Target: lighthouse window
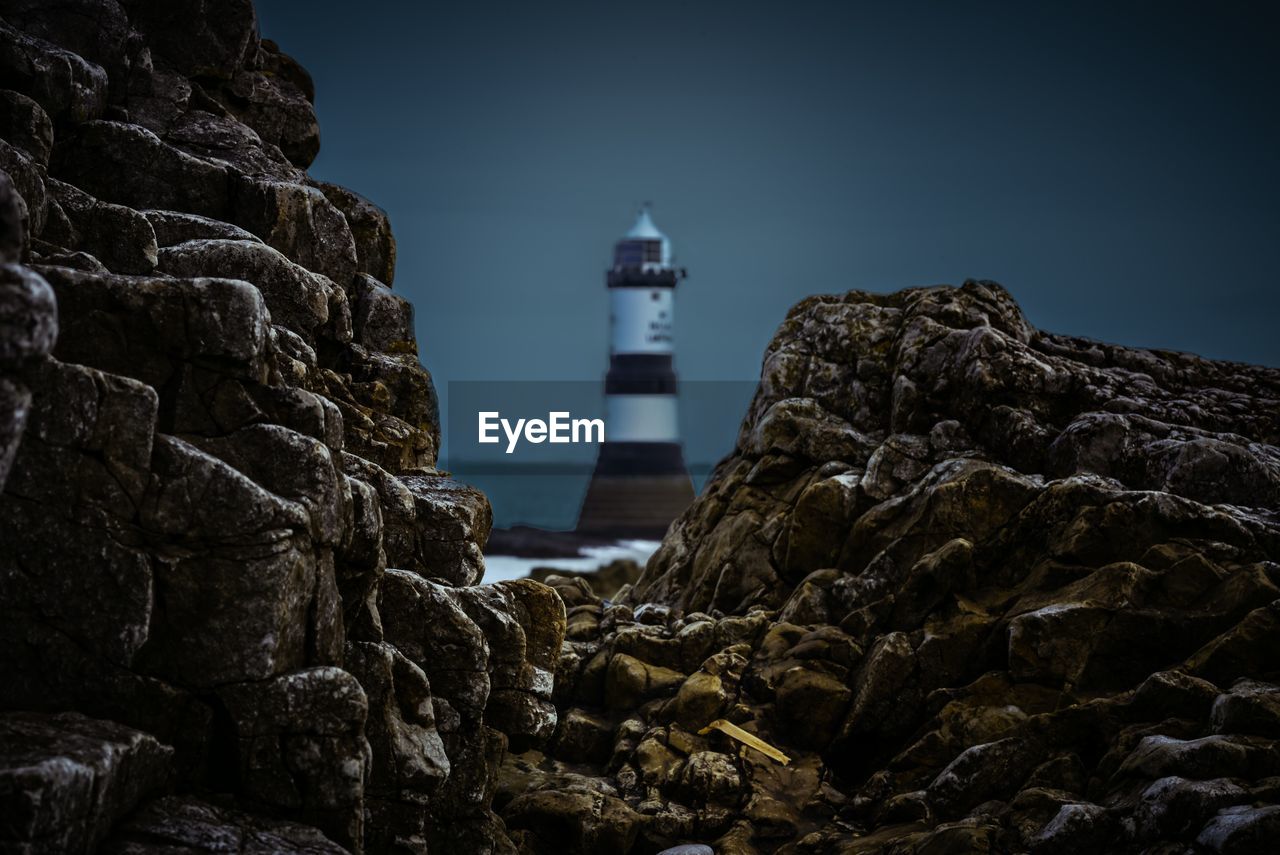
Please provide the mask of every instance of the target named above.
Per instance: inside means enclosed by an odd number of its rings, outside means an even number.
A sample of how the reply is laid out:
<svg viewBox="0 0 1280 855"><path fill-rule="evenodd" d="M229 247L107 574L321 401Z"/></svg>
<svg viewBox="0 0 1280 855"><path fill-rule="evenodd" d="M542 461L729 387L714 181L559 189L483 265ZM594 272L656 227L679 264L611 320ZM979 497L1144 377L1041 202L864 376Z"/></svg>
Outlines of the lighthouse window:
<svg viewBox="0 0 1280 855"><path fill-rule="evenodd" d="M615 264L625 266L642 264L645 258L644 241L622 241L617 244L615 256Z"/></svg>
<svg viewBox="0 0 1280 855"><path fill-rule="evenodd" d="M656 291L651 291L651 300L656 302L660 300L661 296L660 292Z"/></svg>
<svg viewBox="0 0 1280 855"><path fill-rule="evenodd" d="M644 260L647 263L661 263L661 241L653 240L643 242Z"/></svg>

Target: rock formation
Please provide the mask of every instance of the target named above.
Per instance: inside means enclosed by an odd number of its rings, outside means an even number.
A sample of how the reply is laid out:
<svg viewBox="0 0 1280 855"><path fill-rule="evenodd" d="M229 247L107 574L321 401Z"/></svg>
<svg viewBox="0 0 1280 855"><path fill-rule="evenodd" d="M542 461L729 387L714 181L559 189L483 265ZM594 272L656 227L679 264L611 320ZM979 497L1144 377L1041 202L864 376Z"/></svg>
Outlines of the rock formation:
<svg viewBox="0 0 1280 855"><path fill-rule="evenodd" d="M18 852L653 853L677 843L711 843L716 853L1267 852L1280 834L1280 372L1041 333L994 283L812 298L795 307L775 337L736 447L636 581L605 600L580 576L480 585L491 518L486 497L434 469L439 430L432 380L418 362L410 305L392 290L396 248L385 213L354 193L306 175L320 143L308 74L258 32L250 0L0 0L0 850Z"/></svg>
<svg viewBox="0 0 1280 855"><path fill-rule="evenodd" d="M512 851L490 807L494 773L509 741L522 750L551 734L557 717L549 698L564 626L562 605L551 589L530 581L478 587L491 515L486 497L433 469L440 432L432 379L418 363L411 305L392 291L396 249L385 213L353 192L306 175L319 141L309 75L259 33L250 0L1 0L0 9L0 619L0 847L5 852L297 851L444 852Z"/></svg>
<svg viewBox="0 0 1280 855"><path fill-rule="evenodd" d="M500 811L514 839L530 852L654 851L678 842L708 841L717 853L1270 852L1280 829L1280 371L1110 345L1036 331L1000 285L970 281L963 286L812 297L795 306L767 349L760 386L735 446L634 585L609 603L578 579L548 577L568 606L567 638L554 690L560 721L546 752L510 758L500 778ZM761 739L791 761L784 765L726 733L722 719Z"/></svg>

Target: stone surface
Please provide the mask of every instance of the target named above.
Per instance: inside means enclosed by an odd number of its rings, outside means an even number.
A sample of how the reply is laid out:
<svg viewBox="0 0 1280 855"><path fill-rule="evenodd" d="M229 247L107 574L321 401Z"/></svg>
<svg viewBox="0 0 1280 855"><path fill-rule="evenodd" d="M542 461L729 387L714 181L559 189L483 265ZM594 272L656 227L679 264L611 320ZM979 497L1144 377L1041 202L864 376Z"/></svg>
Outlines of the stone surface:
<svg viewBox="0 0 1280 855"><path fill-rule="evenodd" d="M126 820L103 846L102 851L114 855L141 855L160 852L207 853L237 852L246 855L337 855L350 851L325 837L318 829L248 813L234 808L219 806L190 797L169 796L150 803Z"/></svg>
<svg viewBox="0 0 1280 855"><path fill-rule="evenodd" d="M6 851L40 853L93 853L116 823L146 799L162 792L173 782L172 749L147 734L110 722L92 719L72 713L54 715L10 712L0 713L0 816L0 844Z"/></svg>
<svg viewBox="0 0 1280 855"><path fill-rule="evenodd" d="M320 142L311 78L277 44L260 39L250 1L6 0L0 24L0 543L0 711L19 710L44 760L9 751L0 767L25 823L0 822L5 851L216 852L513 852L503 825L492 810L498 767L510 741L532 750L553 736L558 718L550 697L566 625L563 604L551 589L530 581L477 590L492 513L483 494L437 473L438 403L430 375L418 362L412 307L390 291L396 246L384 211L352 192L306 175ZM61 714L70 709L102 719L101 748L95 759ZM178 794L146 802L168 786Z"/></svg>
<svg viewBox="0 0 1280 855"><path fill-rule="evenodd" d="M554 694L562 726L544 755L508 761L501 774L512 794L534 789L542 812L587 789L617 797L640 814L636 852L701 841L718 852L1134 852L1265 851L1276 802L1275 689L1280 530L1277 503L1280 371L1107 345L1034 330L998 284L973 282L881 296L861 293L808 298L792 310L765 354L762 381L736 445L619 604L606 604L585 580L546 576L571 608ZM543 851L527 802L516 794L502 815L532 831L516 838L529 852ZM608 822L583 808L587 830Z"/></svg>

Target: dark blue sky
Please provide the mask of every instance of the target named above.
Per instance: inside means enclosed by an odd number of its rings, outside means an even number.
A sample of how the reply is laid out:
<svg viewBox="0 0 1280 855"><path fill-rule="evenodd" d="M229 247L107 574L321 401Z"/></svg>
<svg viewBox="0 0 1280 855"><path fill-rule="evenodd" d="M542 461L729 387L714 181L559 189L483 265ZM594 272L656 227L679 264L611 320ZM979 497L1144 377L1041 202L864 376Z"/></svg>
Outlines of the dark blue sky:
<svg viewBox="0 0 1280 855"><path fill-rule="evenodd" d="M317 86L323 148L312 173L354 188L388 210L400 244L396 289L415 301L423 360L441 385L465 379L598 378L606 366L607 305L603 279L612 241L630 225L636 203L648 199L690 275L677 296L677 366L686 379L754 379L764 345L790 305L807 294L861 288L878 291L978 277L1002 281L1038 327L1130 344L1196 351L1214 357L1279 364L1280 102L1280 37L1275 4L711 2L336 3L313 0L258 0L261 29L311 70Z"/></svg>

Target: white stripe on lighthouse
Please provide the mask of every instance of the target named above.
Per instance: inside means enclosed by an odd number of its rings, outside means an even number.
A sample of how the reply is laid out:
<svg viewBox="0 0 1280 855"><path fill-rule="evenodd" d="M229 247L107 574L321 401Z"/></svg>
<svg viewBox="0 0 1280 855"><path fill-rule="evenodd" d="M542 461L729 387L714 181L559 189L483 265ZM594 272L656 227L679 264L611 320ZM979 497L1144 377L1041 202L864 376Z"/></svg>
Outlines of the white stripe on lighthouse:
<svg viewBox="0 0 1280 855"><path fill-rule="evenodd" d="M646 288L623 287L610 289L612 317L612 353L671 353L673 349L673 333L674 289L668 287Z"/></svg>
<svg viewBox="0 0 1280 855"><path fill-rule="evenodd" d="M607 442L677 442L679 438L675 395L607 395L606 402L605 435Z"/></svg>

